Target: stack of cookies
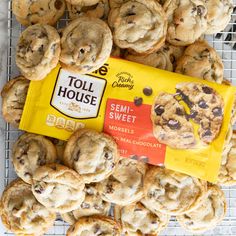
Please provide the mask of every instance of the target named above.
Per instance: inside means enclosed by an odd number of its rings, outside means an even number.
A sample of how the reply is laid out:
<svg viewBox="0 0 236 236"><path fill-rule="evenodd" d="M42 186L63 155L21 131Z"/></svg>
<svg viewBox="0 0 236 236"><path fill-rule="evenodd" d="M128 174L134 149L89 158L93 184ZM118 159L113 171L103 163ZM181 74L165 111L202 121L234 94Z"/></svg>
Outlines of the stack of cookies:
<svg viewBox="0 0 236 236"><path fill-rule="evenodd" d="M40 135L26 133L20 136L13 146L12 155L13 166L19 178L10 183L5 190L1 199L1 218L7 229L18 235L37 235L37 232L45 233L53 224L56 218L56 213L60 214L61 218L72 226L67 230L67 235L90 235L142 235L157 235L167 227L170 217L175 216L182 227L194 233L201 233L214 227L224 218L226 211L226 200L224 194L219 187L193 177L166 169L164 167L152 166L138 160L120 157L114 139L106 134L87 129L81 129L72 134L68 142L58 148L58 143L51 139ZM232 144L231 154L234 147ZM226 163L222 168L226 168Z"/></svg>
<svg viewBox="0 0 236 236"><path fill-rule="evenodd" d="M10 183L3 193L0 204L0 214L5 227L17 235L37 235L45 233L54 223L57 214L71 226L67 232L67 236L90 235L157 235L167 227L170 217L174 215L182 227L193 233L202 233L213 228L224 218L226 211L226 199L219 187L193 177L131 159L125 159L119 156L117 146L113 138L103 133L99 133L93 130L81 129L73 134L67 143L39 135L26 133L19 137L13 147L12 154L13 165L19 178ZM21 34L16 49L16 62L21 74L7 83L2 90L2 111L4 119L15 127L19 126L30 80L43 80L59 62L63 68L73 72L85 74L98 69L111 55L154 67L187 75L218 83L229 83L223 76L224 67L221 59L215 50L201 37L205 34L212 34L223 30L229 22L233 8L232 0L167 0L163 1L149 0L41 0L34 1L21 0L12 0L12 10L20 24L27 27ZM236 134L233 130L236 114L235 107L232 112L232 119L222 155L222 163L218 183L222 185L236 185ZM56 29L56 25L67 9L69 18L68 25L62 29ZM156 130L156 138L160 131Z"/></svg>

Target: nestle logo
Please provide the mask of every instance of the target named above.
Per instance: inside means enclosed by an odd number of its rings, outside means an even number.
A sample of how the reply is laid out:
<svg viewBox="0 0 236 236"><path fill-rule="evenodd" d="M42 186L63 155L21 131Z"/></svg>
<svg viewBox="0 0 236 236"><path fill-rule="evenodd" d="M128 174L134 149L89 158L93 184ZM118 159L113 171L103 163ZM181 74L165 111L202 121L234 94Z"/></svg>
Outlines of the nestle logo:
<svg viewBox="0 0 236 236"><path fill-rule="evenodd" d="M108 68L109 64L105 63L103 66L98 69L94 71L93 70L93 74L98 74L102 76L103 76L107 75L108 71Z"/></svg>

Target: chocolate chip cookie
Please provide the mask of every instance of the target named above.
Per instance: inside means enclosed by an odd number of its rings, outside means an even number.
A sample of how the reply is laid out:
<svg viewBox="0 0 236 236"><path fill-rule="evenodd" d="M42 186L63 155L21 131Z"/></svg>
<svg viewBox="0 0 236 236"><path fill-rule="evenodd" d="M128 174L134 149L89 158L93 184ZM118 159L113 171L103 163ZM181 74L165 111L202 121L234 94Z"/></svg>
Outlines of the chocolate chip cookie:
<svg viewBox="0 0 236 236"><path fill-rule="evenodd" d="M223 30L227 26L230 21L232 12L233 12L233 0L206 0L206 6L208 11L207 16L207 29L205 33L208 34L212 34L217 33Z"/></svg>
<svg viewBox="0 0 236 236"><path fill-rule="evenodd" d="M194 135L194 131L193 126L188 119L187 114L183 106L178 101L175 95L163 92L160 92L156 98L152 106L151 113L151 118L153 125L153 133L157 140L161 143L163 143L173 148L184 149L190 148L194 146L196 142Z"/></svg>
<svg viewBox="0 0 236 236"><path fill-rule="evenodd" d="M223 79L224 70L224 66L222 61L220 57L217 53L215 49L208 44L205 40L200 40L187 47L182 56L177 62L177 66L175 72L186 75L194 77L196 77L213 82L222 83Z"/></svg>
<svg viewBox="0 0 236 236"><path fill-rule="evenodd" d="M130 1L124 1L119 7L111 8L109 15L108 21L113 31L113 35L115 44L121 48L128 48L137 53L141 53L148 54L159 49L163 45L165 40L167 27L167 23L166 16L162 8L157 1L153 0L132 0Z"/></svg>
<svg viewBox="0 0 236 236"><path fill-rule="evenodd" d="M226 213L226 199L223 191L216 185L209 185L207 191L206 196L196 209L188 213L182 214L184 215L177 216L177 219L180 225L185 229L195 234L198 233L198 234L214 228L216 225L222 221Z"/></svg>
<svg viewBox="0 0 236 236"><path fill-rule="evenodd" d="M28 90L29 84L30 81L26 79L22 76L19 76L13 79L12 79L5 84L1 92L2 102L2 114L5 121L9 123L15 127L18 127L20 122L23 111L24 106Z"/></svg>
<svg viewBox="0 0 236 236"><path fill-rule="evenodd" d="M109 216L108 215L109 211L111 207L111 204L103 200L97 190L97 187L95 183L90 183L92 184L86 184L84 190L85 194L85 198L84 200L81 204L79 208L70 212L62 214L61 215L64 221L68 222L69 224L73 224L80 218L84 216L101 215Z"/></svg>
<svg viewBox="0 0 236 236"><path fill-rule="evenodd" d="M100 133L93 130L85 129L81 129L73 133L66 145L64 155L64 164L69 167L72 168L81 175L86 183L94 182L98 182L108 177L113 173L115 165L118 160L119 156L118 152L117 145L111 136L104 133Z"/></svg>
<svg viewBox="0 0 236 236"><path fill-rule="evenodd" d="M175 69L177 60L183 55L184 51L184 47L175 46L167 44L162 47L162 48L155 52L148 55L135 55L128 53L125 54L125 59L135 62L143 64L157 68L165 70L172 71Z"/></svg>
<svg viewBox="0 0 236 236"><path fill-rule="evenodd" d="M40 167L34 172L33 177L32 191L35 197L39 202L52 211L60 213L64 213L69 212L78 208L84 200L85 194L83 190L85 186L83 179L79 174L65 166L53 163L55 164L48 164Z"/></svg>
<svg viewBox="0 0 236 236"><path fill-rule="evenodd" d="M32 176L38 167L42 166L46 164L53 163L56 161L57 155L55 147L48 139L43 136L29 133L24 133L26 134L21 135L18 139L13 146L12 155L12 160L14 168L18 176L27 183L32 184Z"/></svg>
<svg viewBox="0 0 236 236"><path fill-rule="evenodd" d="M199 124L198 133L201 140L207 144L212 142L218 135L220 131L222 125L224 113L224 102L221 96L214 90L210 87L206 85L199 83L188 82L184 83L176 84L176 89L179 94L181 98L188 106L190 110L189 118L193 120L195 123Z"/></svg>
<svg viewBox="0 0 236 236"><path fill-rule="evenodd" d="M99 18L103 20L107 20L109 11L109 5L108 0L100 0L94 5L89 6L79 5L71 5L71 4L67 2L67 7L70 19L74 20L74 19L85 14L88 16Z"/></svg>
<svg viewBox="0 0 236 236"><path fill-rule="evenodd" d="M78 5L87 6L91 6L96 4L100 1L98 0L67 0L65 1L73 5Z"/></svg>
<svg viewBox="0 0 236 236"><path fill-rule="evenodd" d="M51 212L37 201L31 191L31 185L27 184L20 179L16 179L9 184L4 191L1 198L0 205L0 214L2 221L3 225L10 231L17 235L37 235L46 233L51 226L52 228L55 218L56 220L56 214Z"/></svg>
<svg viewBox="0 0 236 236"><path fill-rule="evenodd" d="M177 172L160 167L156 166L152 166L147 172L144 181L145 205L152 211L158 211L162 212L166 214L175 215L181 215L194 210L196 208L197 208L203 199L206 193L207 187L206 182L190 176Z"/></svg>
<svg viewBox="0 0 236 236"><path fill-rule="evenodd" d="M101 20L97 18L85 16L82 16L70 22L62 32L61 45L62 51L60 56L60 60L62 67L73 72L80 73L86 73L91 72L97 69L103 65L105 61L109 58L111 52L112 46L112 35L110 30L106 23Z"/></svg>
<svg viewBox="0 0 236 236"><path fill-rule="evenodd" d="M230 137L230 141L225 143L226 147L225 146L226 151L223 153L222 158L221 165L218 177L218 182L219 184L229 186L236 185L236 131L233 131L232 136L228 135Z"/></svg>
<svg viewBox="0 0 236 236"><path fill-rule="evenodd" d="M59 60L60 50L61 52L60 45L60 37L56 29L51 26L47 25L36 24L28 27L22 33L19 39L16 50L16 64L24 77L30 80L41 80L45 78L48 73L50 73L53 68L55 68Z"/></svg>
<svg viewBox="0 0 236 236"><path fill-rule="evenodd" d="M115 214L115 219L121 221L122 226L123 230L126 234L124 235L154 235L159 235L162 230L166 228L170 217L166 214L158 212L154 213L147 209L141 202L137 202L123 207L116 205L114 209Z"/></svg>
<svg viewBox="0 0 236 236"><path fill-rule="evenodd" d="M26 26L37 23L44 24L54 25L61 18L65 11L66 5L64 0L39 0L35 1L21 0L13 0L12 3L12 11L13 13L16 17L17 21L21 23L22 25Z"/></svg>
<svg viewBox="0 0 236 236"><path fill-rule="evenodd" d="M204 34L207 28L207 7L204 0L167 0L163 7L168 19L167 40L170 43L174 45L183 46L191 44L199 38L203 34Z"/></svg>
<svg viewBox="0 0 236 236"><path fill-rule="evenodd" d="M123 206L140 200L143 196L143 181L147 168L147 164L140 162L127 158L121 158L118 162L115 169L114 173L110 177L103 181L98 184L98 190L103 200L110 202Z"/></svg>
<svg viewBox="0 0 236 236"><path fill-rule="evenodd" d="M67 232L67 236L72 236L99 235L116 236L120 236L121 234L121 228L120 224L110 218L101 216L91 216L87 217L83 217L79 219L76 223L69 228Z"/></svg>

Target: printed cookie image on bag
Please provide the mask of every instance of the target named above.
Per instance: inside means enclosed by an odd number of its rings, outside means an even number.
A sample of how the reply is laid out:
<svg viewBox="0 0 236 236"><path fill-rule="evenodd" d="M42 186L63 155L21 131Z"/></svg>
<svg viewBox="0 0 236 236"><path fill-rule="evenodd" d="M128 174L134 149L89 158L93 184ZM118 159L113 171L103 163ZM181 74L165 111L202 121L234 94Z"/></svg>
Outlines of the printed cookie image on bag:
<svg viewBox="0 0 236 236"><path fill-rule="evenodd" d="M224 104L223 100L218 93L208 86L198 83L180 83L176 85L176 94L171 94L163 92L159 93L154 102L152 108L151 117L153 125L153 131L154 135L160 143L163 143L173 148L182 149L192 148L196 147L197 140L194 133L194 124L198 124L197 131L198 135L201 141L207 144L212 142L218 135L222 124Z"/></svg>

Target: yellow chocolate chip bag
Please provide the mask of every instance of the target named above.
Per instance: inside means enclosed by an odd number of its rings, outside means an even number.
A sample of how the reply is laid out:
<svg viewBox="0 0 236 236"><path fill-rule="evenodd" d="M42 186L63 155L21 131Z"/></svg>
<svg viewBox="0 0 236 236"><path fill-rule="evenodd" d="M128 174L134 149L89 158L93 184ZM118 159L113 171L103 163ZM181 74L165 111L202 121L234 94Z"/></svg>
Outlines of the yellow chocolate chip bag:
<svg viewBox="0 0 236 236"><path fill-rule="evenodd" d="M232 86L221 85L182 75L111 57L101 68L88 75L75 74L64 69L59 65L42 81L31 81L20 125L20 129L65 140L77 129L86 127L105 132L113 136L118 144L121 156L129 157L156 165L163 164L168 168L210 181L216 182L220 165L223 146L230 120L236 89Z"/></svg>

